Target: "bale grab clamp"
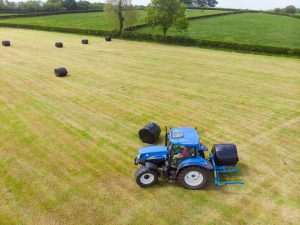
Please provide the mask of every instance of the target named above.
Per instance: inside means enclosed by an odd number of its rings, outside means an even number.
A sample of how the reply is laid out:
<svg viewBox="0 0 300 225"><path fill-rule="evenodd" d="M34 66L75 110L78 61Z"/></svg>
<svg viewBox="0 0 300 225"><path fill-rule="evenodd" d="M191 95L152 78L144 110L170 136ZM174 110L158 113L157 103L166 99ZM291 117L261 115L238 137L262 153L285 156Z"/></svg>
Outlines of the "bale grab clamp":
<svg viewBox="0 0 300 225"><path fill-rule="evenodd" d="M210 156L210 160L213 166L214 172L214 182L216 186L225 185L240 184L244 184L244 182L238 181L221 181L220 176L221 173L231 173L238 172L237 166L236 165L220 166L216 165L214 158L214 156L211 152Z"/></svg>

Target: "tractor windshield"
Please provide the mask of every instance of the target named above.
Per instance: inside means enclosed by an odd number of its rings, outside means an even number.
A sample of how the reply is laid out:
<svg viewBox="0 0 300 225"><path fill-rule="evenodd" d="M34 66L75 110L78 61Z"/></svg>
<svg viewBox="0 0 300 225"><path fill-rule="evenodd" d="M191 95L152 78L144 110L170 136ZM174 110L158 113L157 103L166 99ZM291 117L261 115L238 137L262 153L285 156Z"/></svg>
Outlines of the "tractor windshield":
<svg viewBox="0 0 300 225"><path fill-rule="evenodd" d="M182 160L188 158L194 157L195 155L195 147L191 147L180 145L172 145L171 149L170 150L170 154L171 166L172 166L176 167L179 163Z"/></svg>

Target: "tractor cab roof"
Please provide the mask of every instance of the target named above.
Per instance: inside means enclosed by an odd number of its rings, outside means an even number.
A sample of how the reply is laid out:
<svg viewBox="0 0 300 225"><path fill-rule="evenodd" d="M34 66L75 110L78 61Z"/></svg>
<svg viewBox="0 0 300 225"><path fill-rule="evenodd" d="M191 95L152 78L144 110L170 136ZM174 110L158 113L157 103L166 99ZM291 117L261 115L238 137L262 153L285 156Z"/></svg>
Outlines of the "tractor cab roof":
<svg viewBox="0 0 300 225"><path fill-rule="evenodd" d="M170 130L169 137L170 142L173 144L187 146L195 146L199 144L199 137L196 129L195 128L191 128L185 127L183 128L173 128Z"/></svg>

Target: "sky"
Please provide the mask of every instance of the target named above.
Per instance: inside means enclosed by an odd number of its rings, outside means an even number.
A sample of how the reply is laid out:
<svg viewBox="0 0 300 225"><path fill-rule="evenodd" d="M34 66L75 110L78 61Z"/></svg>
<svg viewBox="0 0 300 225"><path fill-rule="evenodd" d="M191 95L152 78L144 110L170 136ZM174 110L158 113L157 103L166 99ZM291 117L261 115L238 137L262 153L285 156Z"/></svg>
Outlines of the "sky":
<svg viewBox="0 0 300 225"><path fill-rule="evenodd" d="M294 5L298 8L300 8L300 0L218 0L219 4L218 3L217 7L230 8L252 9L258 9L256 10L262 9L266 10L267 9L282 8L287 6L288 5ZM146 5L151 1L149 0L132 0L133 4L142 5Z"/></svg>

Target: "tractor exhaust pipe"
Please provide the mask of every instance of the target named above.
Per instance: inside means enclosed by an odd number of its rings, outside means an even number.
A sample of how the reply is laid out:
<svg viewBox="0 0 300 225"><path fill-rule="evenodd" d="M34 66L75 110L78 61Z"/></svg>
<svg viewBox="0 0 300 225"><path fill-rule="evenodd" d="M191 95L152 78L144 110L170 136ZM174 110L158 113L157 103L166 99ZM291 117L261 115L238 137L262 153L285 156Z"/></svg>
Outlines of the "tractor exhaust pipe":
<svg viewBox="0 0 300 225"><path fill-rule="evenodd" d="M169 145L168 144L168 129L166 125L165 127L165 146Z"/></svg>

